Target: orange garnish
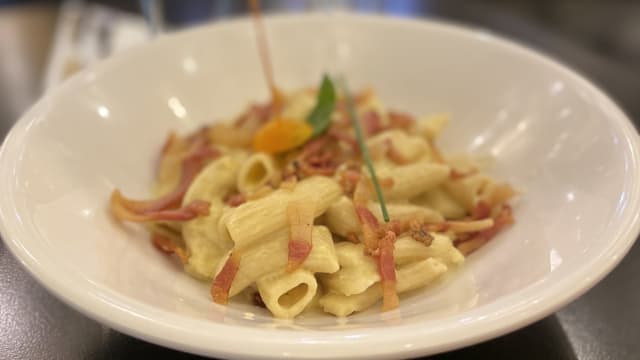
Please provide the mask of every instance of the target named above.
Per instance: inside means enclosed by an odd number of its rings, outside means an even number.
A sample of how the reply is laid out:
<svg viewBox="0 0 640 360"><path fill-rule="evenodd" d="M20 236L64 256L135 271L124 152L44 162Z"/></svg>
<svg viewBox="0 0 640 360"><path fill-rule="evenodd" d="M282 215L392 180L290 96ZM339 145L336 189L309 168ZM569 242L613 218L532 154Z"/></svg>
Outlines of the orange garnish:
<svg viewBox="0 0 640 360"><path fill-rule="evenodd" d="M266 123L263 127L259 129L254 138L253 143L254 150L270 153L279 153L293 149L305 143L312 135L313 129L307 122L282 118L277 118Z"/></svg>

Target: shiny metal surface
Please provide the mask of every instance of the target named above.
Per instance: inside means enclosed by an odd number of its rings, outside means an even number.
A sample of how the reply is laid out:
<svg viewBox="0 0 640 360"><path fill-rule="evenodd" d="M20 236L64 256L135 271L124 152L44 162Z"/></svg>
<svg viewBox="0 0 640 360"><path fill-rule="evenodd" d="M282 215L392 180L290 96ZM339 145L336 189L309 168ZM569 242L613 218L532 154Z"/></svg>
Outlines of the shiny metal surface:
<svg viewBox="0 0 640 360"><path fill-rule="evenodd" d="M640 37L627 35L635 31L611 21L617 2L610 3L587 1L580 7L567 1L554 2L556 6L545 5L535 1L447 1L398 1L406 13L439 17L487 28L536 47L573 66L605 88L639 125L640 107L637 96L640 92L640 63L636 56L638 48L629 43ZM640 331L640 291L637 286L636 276L640 271L640 245L636 244L618 268L598 286L556 314L524 329L485 343L434 357L440 359L540 359L637 359L640 349L637 335ZM7 250L4 244L0 242L0 359L131 359L144 357L174 359L191 359L196 357L156 346L113 331L89 319L55 299L24 271ZM39 96L39 83L51 39L56 13L55 5L0 8L0 133L5 133L15 118ZM640 23L637 6L618 6L625 17ZM294 2L281 1L283 7ZM226 9L237 13L243 9ZM599 40L610 45L597 45ZM598 39L594 46L593 32Z"/></svg>

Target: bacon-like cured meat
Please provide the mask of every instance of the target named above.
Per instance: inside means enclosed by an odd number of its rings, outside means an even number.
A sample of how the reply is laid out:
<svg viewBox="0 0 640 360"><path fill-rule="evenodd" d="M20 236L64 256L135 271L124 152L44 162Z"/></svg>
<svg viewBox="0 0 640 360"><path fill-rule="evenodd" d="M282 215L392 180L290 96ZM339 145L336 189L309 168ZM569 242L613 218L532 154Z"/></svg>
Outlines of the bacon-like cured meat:
<svg viewBox="0 0 640 360"><path fill-rule="evenodd" d="M358 143L355 137L346 129L341 129L337 127L333 126L328 129L327 134L334 139L340 142L342 142L349 146L354 153L359 154L360 150Z"/></svg>
<svg viewBox="0 0 640 360"><path fill-rule="evenodd" d="M266 308L266 306L259 292L257 291L256 291L253 296L253 304L259 307L267 309Z"/></svg>
<svg viewBox="0 0 640 360"><path fill-rule="evenodd" d="M112 194L111 201L111 211L116 218L121 221L141 222L158 221L187 221L195 218L199 216L207 216L209 213L210 202L199 200L195 200L180 208L175 209L153 210L139 212L135 212L122 206L124 199L119 191L115 190Z"/></svg>
<svg viewBox="0 0 640 360"><path fill-rule="evenodd" d="M239 268L240 262L240 253L233 251L225 263L222 269L215 278L212 284L211 293L213 301L219 304L227 304L228 301L229 291Z"/></svg>
<svg viewBox="0 0 640 360"><path fill-rule="evenodd" d="M308 256L312 249L312 243L304 240L291 239L288 244L288 255L287 272L292 272L299 268L304 262Z"/></svg>
<svg viewBox="0 0 640 360"><path fill-rule="evenodd" d="M378 234L379 224L377 219L366 206L356 205L355 208L356 213L361 226L363 241L366 251L370 254L375 253L378 248Z"/></svg>
<svg viewBox="0 0 640 360"><path fill-rule="evenodd" d="M236 207L242 204L247 200L245 195L240 193L234 193L236 194L232 194L225 198L225 203L230 206L232 207Z"/></svg>
<svg viewBox="0 0 640 360"><path fill-rule="evenodd" d="M399 300L396 289L396 277L394 255L394 243L397 236L391 231L387 231L383 237L379 241L378 269L380 275L383 294L383 305L382 310L385 311L391 310L397 308L399 304Z"/></svg>
<svg viewBox="0 0 640 360"><path fill-rule="evenodd" d="M378 268L381 278L381 282L383 293L383 311L394 309L398 306L399 302L396 290L396 283L393 251L396 233L392 230L401 226L397 223L385 224L385 226L381 226L374 214L366 207L370 197L370 191L367 179L361 179L358 184L354 193L354 205L356 214L361 225L362 239L367 254L376 257Z"/></svg>
<svg viewBox="0 0 640 360"><path fill-rule="evenodd" d="M185 250L179 246L172 240L162 235L157 233L153 233L151 240L153 245L159 250L168 255L175 254L180 260L184 265L188 260L188 256Z"/></svg>
<svg viewBox="0 0 640 360"><path fill-rule="evenodd" d="M288 255L287 272L292 272L299 268L305 261L312 249L312 234L314 215L314 210L315 204L301 201L295 201L288 204L287 209L287 217L290 228L288 247Z"/></svg>
<svg viewBox="0 0 640 360"><path fill-rule="evenodd" d="M322 136L307 143L302 149L300 154L295 160L303 174L307 176L315 175L332 176L335 172L339 164L334 160L337 156L334 148L329 146L331 138L328 136Z"/></svg>
<svg viewBox="0 0 640 360"><path fill-rule="evenodd" d="M433 236L431 234L428 230L428 226L418 221L411 221L409 224L409 234L413 239L422 243L427 246L430 246L433 240Z"/></svg>
<svg viewBox="0 0 640 360"><path fill-rule="evenodd" d="M262 124L268 120L274 112L274 106L271 102L264 104L255 104L251 106L239 117L234 121L233 126L236 128L241 128L249 126L257 126ZM256 124L248 124L249 120L253 120L256 121Z"/></svg>
<svg viewBox="0 0 640 360"><path fill-rule="evenodd" d="M499 213L494 220L494 224L491 228L478 232L474 236L466 237L461 241L459 241L455 244L459 251L465 255L465 256L473 252L488 242L500 231L507 226L513 223L514 221L512 214L512 208L508 205L503 205Z"/></svg>
<svg viewBox="0 0 640 360"><path fill-rule="evenodd" d="M491 207L486 201L480 200L476 205L471 211L471 218L474 220L478 220L490 217L491 215Z"/></svg>
<svg viewBox="0 0 640 360"><path fill-rule="evenodd" d="M411 162L401 153L400 153L391 140L392 139L387 138L384 142L385 148L385 154L390 160L399 165L409 164L407 163Z"/></svg>
<svg viewBox="0 0 640 360"><path fill-rule="evenodd" d="M351 232L350 232L346 234L346 240L355 244L361 243L357 233Z"/></svg>
<svg viewBox="0 0 640 360"><path fill-rule="evenodd" d="M301 162L300 165L301 170L308 176L317 175L327 176L331 176L335 173L337 166L335 165L315 165L308 162Z"/></svg>
<svg viewBox="0 0 640 360"><path fill-rule="evenodd" d="M345 194L353 194L358 183L360 179L360 170L347 169L340 172L339 175L339 182Z"/></svg>
<svg viewBox="0 0 640 360"><path fill-rule="evenodd" d="M365 132L369 136L374 135L384 130L381 120L380 115L375 111L368 111L362 115L361 120L362 126Z"/></svg>
<svg viewBox="0 0 640 360"><path fill-rule="evenodd" d="M450 229L449 228L449 223L447 222L439 222L441 223L428 224L426 225L426 229L431 232L445 232Z"/></svg>
<svg viewBox="0 0 640 360"><path fill-rule="evenodd" d="M197 146L202 145L206 145L210 143L210 126L202 126L197 130L195 131L186 138L187 143L197 147Z"/></svg>
<svg viewBox="0 0 640 360"><path fill-rule="evenodd" d="M400 234L404 232L406 227L403 223L407 222L396 219L393 220L391 220L387 223L383 224L382 228L384 232L388 231L392 231L396 234Z"/></svg>
<svg viewBox="0 0 640 360"><path fill-rule="evenodd" d="M179 183L173 191L166 195L157 199L140 201L128 199L121 194L119 190L114 190L111 199L111 207L112 211L117 218L121 220L127 220L136 222L156 220L189 220L196 216L201 214L202 203L189 204L181 209L177 209L181 204L185 193L193 180L210 159L220 156L217 149L204 145L193 145L196 147L183 159L181 178Z"/></svg>
<svg viewBox="0 0 640 360"><path fill-rule="evenodd" d="M370 181L366 178L361 175L354 190L353 198L353 202L356 207L360 206L366 208L367 205L371 198L371 190L372 190Z"/></svg>
<svg viewBox="0 0 640 360"><path fill-rule="evenodd" d="M326 136L322 136L314 139L306 143L303 147L301 152L300 157L304 158L312 155L317 153L327 146L330 138Z"/></svg>
<svg viewBox="0 0 640 360"><path fill-rule="evenodd" d="M178 137L174 131L170 132L165 141L161 149L161 155L164 155L173 147L180 141Z"/></svg>
<svg viewBox="0 0 640 360"><path fill-rule="evenodd" d="M412 116L408 114L395 111L388 111L389 126L392 128L409 129L415 124L415 120Z"/></svg>
<svg viewBox="0 0 640 360"><path fill-rule="evenodd" d="M465 172L460 171L456 169L452 168L450 172L450 179L454 180L458 180L475 174L478 173L478 170L474 168Z"/></svg>
<svg viewBox="0 0 640 360"><path fill-rule="evenodd" d="M259 0L250 0L249 3L252 15L256 37L256 42L262 67L266 82L270 89L272 97L272 103L275 107L280 108L284 101L284 97L275 84L270 54L265 30L261 15Z"/></svg>

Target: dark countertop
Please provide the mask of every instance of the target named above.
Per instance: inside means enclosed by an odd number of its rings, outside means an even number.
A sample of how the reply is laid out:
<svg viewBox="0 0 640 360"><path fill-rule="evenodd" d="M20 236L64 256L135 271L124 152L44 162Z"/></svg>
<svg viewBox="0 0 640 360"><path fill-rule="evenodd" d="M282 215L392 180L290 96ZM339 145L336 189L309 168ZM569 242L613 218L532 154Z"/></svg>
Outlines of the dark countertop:
<svg viewBox="0 0 640 360"><path fill-rule="evenodd" d="M636 125L640 125L640 42L640 3L628 1L513 1L489 0L467 1L458 0L422 1L375 1L384 11L402 15L436 17L486 28L539 49L577 69L606 90L632 118ZM555 314L516 332L478 345L433 357L433 359L606 359L640 359L640 291L636 277L640 272L640 245L636 244L618 267L592 290ZM159 347L114 331L76 312L52 296L25 272L0 241L0 359L135 359L143 357L158 359L191 359L199 357ZM12 123L39 94L39 86L56 16L55 2L42 5L0 7L0 134L4 135ZM135 10L135 1L100 1ZM296 2L278 1L281 6ZM234 5L232 10L237 12L244 10ZM365 2L353 1L356 6Z"/></svg>

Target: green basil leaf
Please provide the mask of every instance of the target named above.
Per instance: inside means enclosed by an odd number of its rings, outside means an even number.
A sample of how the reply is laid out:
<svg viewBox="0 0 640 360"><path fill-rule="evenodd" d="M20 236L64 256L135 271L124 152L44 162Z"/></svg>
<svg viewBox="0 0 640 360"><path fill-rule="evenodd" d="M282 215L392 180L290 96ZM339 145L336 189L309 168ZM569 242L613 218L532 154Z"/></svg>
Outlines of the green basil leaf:
<svg viewBox="0 0 640 360"><path fill-rule="evenodd" d="M331 122L331 117L336 105L336 94L334 86L329 76L324 74L321 86L318 92L316 105L307 118L307 122L313 127L313 135L314 137L319 135L326 131Z"/></svg>

